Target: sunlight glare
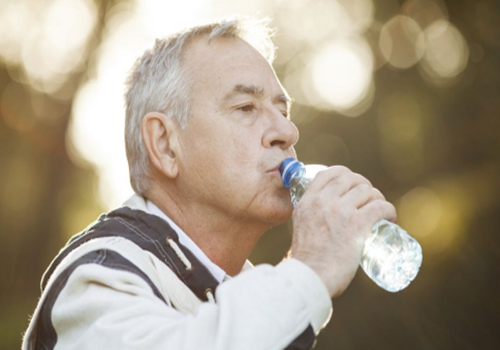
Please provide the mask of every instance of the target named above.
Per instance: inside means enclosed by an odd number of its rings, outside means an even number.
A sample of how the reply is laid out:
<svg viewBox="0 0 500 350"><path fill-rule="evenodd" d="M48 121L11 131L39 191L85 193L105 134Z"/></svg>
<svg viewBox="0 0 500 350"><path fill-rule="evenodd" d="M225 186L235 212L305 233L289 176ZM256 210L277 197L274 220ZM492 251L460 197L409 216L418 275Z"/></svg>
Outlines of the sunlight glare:
<svg viewBox="0 0 500 350"><path fill-rule="evenodd" d="M23 1L6 1L2 4L3 8L0 12L0 58L8 63L15 64L21 60L21 55L22 43L30 29L30 28L24 24L36 22L35 21L33 13Z"/></svg>
<svg viewBox="0 0 500 350"><path fill-rule="evenodd" d="M335 109L340 111L350 109L360 102L366 95L368 91L372 80L373 66L373 57L370 49L364 38L358 38L355 40L351 38L350 40L336 41L332 42L323 48L317 55L312 64L312 77L314 82L314 86L318 94Z"/></svg>
<svg viewBox="0 0 500 350"><path fill-rule="evenodd" d="M42 12L40 26L34 25L23 41L22 54L23 65L33 87L43 92L52 93L56 92L66 80L68 74L82 63L83 51L96 22L96 12L95 5L90 0L57 0Z"/></svg>
<svg viewBox="0 0 500 350"><path fill-rule="evenodd" d="M363 33L366 29L370 27L374 19L375 11L374 4L372 0L338 0L344 11L345 16L347 19L349 27L346 28L349 34L358 33Z"/></svg>
<svg viewBox="0 0 500 350"><path fill-rule="evenodd" d="M75 98L72 120L69 130L69 136L77 151L78 155L95 166L99 175L99 188L100 200L105 208L111 208L120 204L132 194L129 182L128 167L125 154L124 137L124 102L123 95L125 90L124 83L127 75L134 62L145 48L152 45L153 39L140 31L137 18L117 15L122 19L113 22L115 26L109 33L99 50L97 68L97 77L80 88Z"/></svg>
<svg viewBox="0 0 500 350"><path fill-rule="evenodd" d="M57 0L52 4L48 10L43 23L44 37L51 51L58 54L52 54L50 58L46 60L46 64L47 68L54 72L61 73L68 73L77 63L82 49L96 22L96 10L91 2L83 0Z"/></svg>
<svg viewBox="0 0 500 350"><path fill-rule="evenodd" d="M182 29L187 26L196 24L194 23L199 20L201 14L206 10L209 0L174 1L154 0L143 0L136 1L137 9L137 18L140 20L142 29L146 31L151 37L163 37Z"/></svg>
<svg viewBox="0 0 500 350"><path fill-rule="evenodd" d="M145 50L153 46L155 38L167 35L195 21L197 12L193 13L186 5L150 0L136 3L136 7L117 7L108 21L104 39L98 51L96 76L81 87L76 96L71 123L68 134L69 142L75 150L75 162L81 164L89 163L96 168L99 176L99 200L105 208L110 209L121 204L133 193L129 180L128 165L125 154L124 135L125 110L124 105L125 80L136 59L140 57ZM200 0L197 5L201 7L204 1ZM163 22L154 24L149 22Z"/></svg>

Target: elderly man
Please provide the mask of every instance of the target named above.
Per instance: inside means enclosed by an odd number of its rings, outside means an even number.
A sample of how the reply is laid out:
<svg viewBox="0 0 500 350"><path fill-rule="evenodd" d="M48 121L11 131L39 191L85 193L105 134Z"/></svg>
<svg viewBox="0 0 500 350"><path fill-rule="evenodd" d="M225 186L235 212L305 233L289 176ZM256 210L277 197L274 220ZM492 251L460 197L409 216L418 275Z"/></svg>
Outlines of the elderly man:
<svg viewBox="0 0 500 350"><path fill-rule="evenodd" d="M71 239L49 267L42 281L43 293L24 340L24 349L308 349L331 315L331 298L339 295L347 288L357 269L364 240L372 225L380 219L395 219L395 210L367 180L343 167L332 167L317 176L293 213L293 242L289 257L275 267L267 265L253 267L247 260L258 239L270 228L286 221L292 214L290 196L281 183L278 167L285 158L296 156L293 147L298 139L298 130L289 118L290 100L271 67L274 51L267 26L255 21L229 20L192 28L157 42L135 65L128 80L126 98L126 142L131 181L136 194L121 207L102 216L85 230Z"/></svg>

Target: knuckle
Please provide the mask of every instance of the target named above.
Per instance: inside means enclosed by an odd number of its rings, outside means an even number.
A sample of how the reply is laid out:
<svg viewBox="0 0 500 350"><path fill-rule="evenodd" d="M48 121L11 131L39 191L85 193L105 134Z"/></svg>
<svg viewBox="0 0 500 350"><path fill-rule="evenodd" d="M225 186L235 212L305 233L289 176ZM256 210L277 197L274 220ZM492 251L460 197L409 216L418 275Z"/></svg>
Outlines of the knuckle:
<svg viewBox="0 0 500 350"><path fill-rule="evenodd" d="M333 166L321 171L316 175L316 178L321 179L323 179L320 181L325 181L333 179L340 179L347 173L351 171L347 168L343 166Z"/></svg>
<svg viewBox="0 0 500 350"><path fill-rule="evenodd" d="M333 166L327 169L328 173L331 174L332 177L342 177L346 175L344 174L348 174L352 173L351 170L344 166L340 165L335 165L337 166Z"/></svg>
<svg viewBox="0 0 500 350"><path fill-rule="evenodd" d="M374 191L376 198L379 198L383 200L386 200L385 196L383 195L381 191L376 188L373 187L372 190Z"/></svg>
<svg viewBox="0 0 500 350"><path fill-rule="evenodd" d="M384 200L380 199L376 199L375 201L377 204L377 210L380 211L385 211L390 207L388 206L392 206L393 205Z"/></svg>
<svg viewBox="0 0 500 350"><path fill-rule="evenodd" d="M328 170L322 170L318 172L315 177L314 180L319 179L326 178L330 175L328 175Z"/></svg>
<svg viewBox="0 0 500 350"><path fill-rule="evenodd" d="M342 165L336 165L329 168L336 171L339 173L350 172L351 172L350 169Z"/></svg>
<svg viewBox="0 0 500 350"><path fill-rule="evenodd" d="M336 201L325 201L324 206L328 212L336 214L340 214L344 212L345 209L346 211L346 206L340 204L340 202Z"/></svg>
<svg viewBox="0 0 500 350"><path fill-rule="evenodd" d="M323 196L319 196L319 195L312 198L310 205L312 210L316 211L324 207L324 203L325 201L323 198Z"/></svg>
<svg viewBox="0 0 500 350"><path fill-rule="evenodd" d="M380 215L385 210L384 207L386 202L384 200L378 199L376 199L372 201L370 206L369 208L372 213Z"/></svg>
<svg viewBox="0 0 500 350"><path fill-rule="evenodd" d="M369 184L362 183L352 188L350 191L352 191L354 195L363 195L369 193L371 190L371 186L367 185Z"/></svg>
<svg viewBox="0 0 500 350"><path fill-rule="evenodd" d="M364 183L372 187L372 183L365 177L357 173L353 173L354 176L356 180L360 183Z"/></svg>
<svg viewBox="0 0 500 350"><path fill-rule="evenodd" d="M372 190L372 186L366 183L361 183L363 184L358 185L359 190L365 192L370 191Z"/></svg>
<svg viewBox="0 0 500 350"><path fill-rule="evenodd" d="M394 218L395 219L397 215L395 206L393 204L381 199L378 199L375 201L377 205L374 209L376 210L376 214L381 217L384 218L390 219Z"/></svg>
<svg viewBox="0 0 500 350"><path fill-rule="evenodd" d="M384 205L384 209L390 212L395 212L396 210L395 206L391 203L386 201L382 201Z"/></svg>

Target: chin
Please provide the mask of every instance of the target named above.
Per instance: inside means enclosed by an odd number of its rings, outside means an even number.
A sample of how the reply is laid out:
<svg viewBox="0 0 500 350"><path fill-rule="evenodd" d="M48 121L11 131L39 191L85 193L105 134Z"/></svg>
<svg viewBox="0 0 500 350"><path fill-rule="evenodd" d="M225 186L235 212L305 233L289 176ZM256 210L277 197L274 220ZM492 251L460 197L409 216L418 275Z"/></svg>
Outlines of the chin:
<svg viewBox="0 0 500 350"><path fill-rule="evenodd" d="M265 220L268 223L273 226L275 226L283 223L290 219L293 211L293 207L290 201L273 206L266 211Z"/></svg>

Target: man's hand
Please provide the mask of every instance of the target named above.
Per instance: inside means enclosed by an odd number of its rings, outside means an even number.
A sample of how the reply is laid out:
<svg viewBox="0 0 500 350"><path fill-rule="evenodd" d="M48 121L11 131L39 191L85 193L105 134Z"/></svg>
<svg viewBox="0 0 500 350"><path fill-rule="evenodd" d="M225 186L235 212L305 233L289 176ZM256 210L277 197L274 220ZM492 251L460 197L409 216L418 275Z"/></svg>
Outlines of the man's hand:
<svg viewBox="0 0 500 350"><path fill-rule="evenodd" d="M304 195L298 203L293 213L293 234L291 256L307 264L321 277L328 289L331 297L336 297L343 293L354 277L358 267L365 241L371 232L372 226L381 219L396 221L397 217L395 207L385 200L384 196L364 177L351 171L347 168L342 166L334 166L319 172Z"/></svg>

